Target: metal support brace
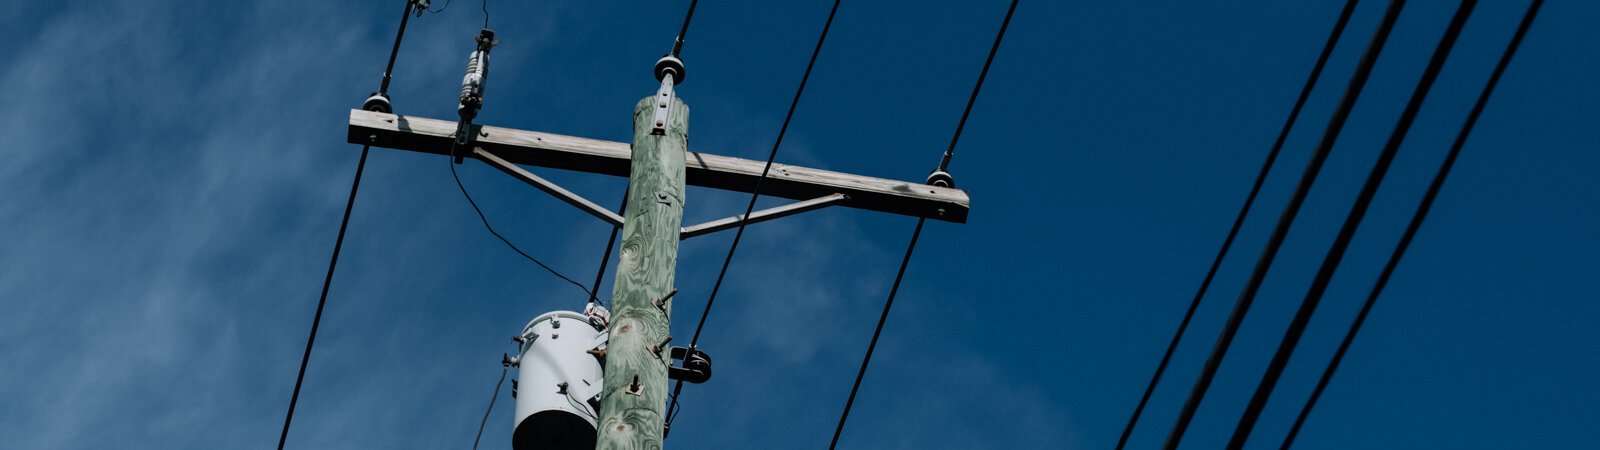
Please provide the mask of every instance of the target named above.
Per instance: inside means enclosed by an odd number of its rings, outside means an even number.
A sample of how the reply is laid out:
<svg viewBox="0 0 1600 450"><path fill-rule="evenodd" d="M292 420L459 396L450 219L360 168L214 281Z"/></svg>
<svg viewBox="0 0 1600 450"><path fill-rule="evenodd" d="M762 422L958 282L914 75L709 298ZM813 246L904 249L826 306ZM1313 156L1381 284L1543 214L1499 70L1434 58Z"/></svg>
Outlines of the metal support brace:
<svg viewBox="0 0 1600 450"><path fill-rule="evenodd" d="M684 228L680 231L680 240L738 227L742 222L757 223L819 209L841 203L849 200L849 196L837 193L831 195L766 209L752 213L746 218L742 215L734 216Z"/></svg>
<svg viewBox="0 0 1600 450"><path fill-rule="evenodd" d="M670 106L675 98L674 77L672 73L665 73L657 93L655 97L656 101L656 105L653 116L653 128L651 134L656 135L664 135L669 118Z"/></svg>
<svg viewBox="0 0 1600 450"><path fill-rule="evenodd" d="M494 154L480 148L474 148L473 154L490 165L578 208L616 227L622 227L625 219L617 214L524 169Z"/></svg>

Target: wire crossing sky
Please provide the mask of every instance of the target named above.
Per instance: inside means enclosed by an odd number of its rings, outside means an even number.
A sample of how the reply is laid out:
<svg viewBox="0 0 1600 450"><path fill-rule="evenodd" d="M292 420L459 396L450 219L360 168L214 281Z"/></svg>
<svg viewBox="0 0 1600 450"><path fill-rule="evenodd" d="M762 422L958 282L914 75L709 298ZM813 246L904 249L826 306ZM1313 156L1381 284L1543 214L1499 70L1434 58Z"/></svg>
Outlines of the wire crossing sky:
<svg viewBox="0 0 1600 450"><path fill-rule="evenodd" d="M346 120L381 79L397 26L394 2L241 3L185 1L149 3L19 2L1 19L0 128L9 145L0 146L0 338L0 435L14 448L228 448L277 439L361 150L347 142ZM961 139L957 183L973 196L969 224L928 223L837 448L1112 448L1302 86L1343 2L1158 3L1021 1ZM1600 398L1595 274L1600 273L1599 146L1600 4L1567 1L1546 3L1484 109L1416 236L1294 442L1296 448L1588 448ZM474 439L511 335L537 314L577 306L576 291L488 237L435 155L374 150L368 158L285 448L462 448ZM669 445L688 448L825 448L906 244L904 218L832 208L749 226L699 344L717 361L717 378L685 388ZM1006 2L843 2L775 162L919 182L947 145ZM630 137L629 107L658 88L649 70L680 31L689 1L627 3L497 2L489 6L498 39L488 105L474 123L617 141ZM1449 20L1452 2L1409 2L1302 210L1186 437L1190 449L1225 443ZM1281 442L1368 294L1530 4L1521 0L1477 5L1250 437L1258 446ZM676 94L695 109L692 149L760 161L770 149L829 2L710 2L696 7L685 54L695 74ZM487 166L469 163L456 169L498 232L563 273L587 277L611 227ZM485 17L477 4L412 18L388 89L397 113L453 119L464 57ZM1361 1L1304 109L1301 124L1326 124L1344 85L1386 4ZM675 306L701 311L733 236L726 233L683 242ZM1126 448L1158 447L1190 387L1181 381L1156 388ZM686 224L735 215L749 195L690 188L685 199ZM539 174L593 200L622 198L624 179L541 169ZM1188 338L1176 348L1165 379L1194 380L1211 341ZM1262 249L1276 213L1259 207L1242 223L1234 254ZM1277 166L1304 167L1321 128L1301 126L1287 135ZM1228 258L1206 295L1237 298L1253 258ZM485 424L480 448L507 448L513 413L502 397ZM1230 305L1206 301L1195 312L1189 335L1217 336ZM1292 192L1297 171L1275 171L1263 182L1260 205L1283 205ZM693 318L673 323L675 336L692 334Z"/></svg>

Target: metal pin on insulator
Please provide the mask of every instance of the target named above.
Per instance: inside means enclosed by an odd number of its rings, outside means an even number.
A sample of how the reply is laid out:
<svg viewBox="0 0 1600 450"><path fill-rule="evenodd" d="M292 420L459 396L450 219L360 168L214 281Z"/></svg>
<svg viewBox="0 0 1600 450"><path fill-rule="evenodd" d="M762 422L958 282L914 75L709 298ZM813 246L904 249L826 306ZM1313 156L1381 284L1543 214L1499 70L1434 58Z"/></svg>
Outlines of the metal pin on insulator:
<svg viewBox="0 0 1600 450"><path fill-rule="evenodd" d="M656 103L652 122L653 126L651 134L660 136L665 134L667 125L670 121L670 110L675 98L675 85L680 84L685 77L686 69L682 60L675 56L668 54L659 59L654 68L654 74L661 84L655 97Z"/></svg>

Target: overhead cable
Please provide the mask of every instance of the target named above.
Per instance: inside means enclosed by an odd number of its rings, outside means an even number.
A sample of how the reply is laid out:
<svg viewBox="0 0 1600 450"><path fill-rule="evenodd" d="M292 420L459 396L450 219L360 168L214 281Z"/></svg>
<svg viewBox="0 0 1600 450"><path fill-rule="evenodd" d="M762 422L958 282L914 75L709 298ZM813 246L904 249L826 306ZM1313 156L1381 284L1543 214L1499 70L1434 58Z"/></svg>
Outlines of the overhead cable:
<svg viewBox="0 0 1600 450"><path fill-rule="evenodd" d="M830 442L830 450L836 448L863 380L888 317L926 220L919 217L879 318L843 409L840 418ZM1012 0L967 103L959 120L950 145L942 157L940 164L934 174L944 174L946 182L952 181L946 172L950 158L959 139L963 128L982 87L985 79L1015 11L1018 1ZM935 182L935 178L930 177L930 183Z"/></svg>
<svg viewBox="0 0 1600 450"><path fill-rule="evenodd" d="M1401 237L1336 351L1324 370L1309 398L1301 409L1295 421L1280 447L1284 449L1290 448L1309 415L1324 391L1389 280L1427 216L1436 198L1494 90L1520 45L1543 3L1543 0L1533 0L1476 101L1440 167L1430 182L1429 186Z"/></svg>
<svg viewBox="0 0 1600 450"><path fill-rule="evenodd" d="M1163 445L1165 449L1171 450L1177 447L1191 422L1236 334L1263 282L1315 180L1331 151L1367 81L1404 5L1405 0L1391 0L1380 23L1358 63L1355 71L1289 201L1282 213L1253 269L1252 274L1229 316L1219 336Z"/></svg>
<svg viewBox="0 0 1600 450"><path fill-rule="evenodd" d="M281 450L285 447L287 437L297 405L299 396L325 308L327 299L358 190L370 149L370 145L364 145L361 153L343 214L319 299L308 335L307 342L298 370L277 448ZM380 86L380 90L367 100L363 108L387 111L390 107L386 93L392 71L404 34L408 20L413 10L413 1L407 0L402 17Z"/></svg>
<svg viewBox="0 0 1600 450"><path fill-rule="evenodd" d="M1309 96L1313 91L1331 54L1339 40L1359 0L1348 0L1345 4L1279 134L1261 167L1245 200L1211 265L1198 288L1146 388L1119 438L1116 449L1121 450L1125 447L1144 409L1160 381L1195 313L1239 232L1299 115Z"/></svg>
<svg viewBox="0 0 1600 450"><path fill-rule="evenodd" d="M774 144L753 189L745 214L738 217L749 217L755 206L764 181L767 177L801 98L842 0L835 0L824 25L781 126ZM691 340L689 348L697 348L697 344L710 311L719 292L748 221L741 220L696 327ZM684 384L680 380L675 384L673 395L675 401Z"/></svg>
<svg viewBox="0 0 1600 450"><path fill-rule="evenodd" d="M1253 427L1327 288L1352 239L1428 94L1468 18L1476 4L1476 0L1464 0L1460 5L1440 41L1421 78L1380 155L1370 172L1347 217L1317 272L1309 290L1287 329L1253 396L1237 426L1228 448L1241 448Z"/></svg>
<svg viewBox="0 0 1600 450"><path fill-rule="evenodd" d="M1290 323L1241 418L1228 445L1228 449L1241 449L1258 419L1327 288L1396 156L1461 32L1476 5L1477 0L1463 0L1460 4L1432 55L1419 81L1398 120L1378 159L1374 164L1346 218L1312 281L1311 286Z"/></svg>

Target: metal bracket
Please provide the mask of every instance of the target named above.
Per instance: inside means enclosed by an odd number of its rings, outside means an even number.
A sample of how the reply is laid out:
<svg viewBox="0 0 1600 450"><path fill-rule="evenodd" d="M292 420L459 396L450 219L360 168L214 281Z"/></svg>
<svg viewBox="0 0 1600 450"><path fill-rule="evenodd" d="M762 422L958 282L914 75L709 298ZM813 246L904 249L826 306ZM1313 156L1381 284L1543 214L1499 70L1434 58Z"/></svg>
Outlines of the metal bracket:
<svg viewBox="0 0 1600 450"><path fill-rule="evenodd" d="M734 216L683 228L680 232L680 240L712 233L737 227L742 222L757 223L823 208L849 200L849 195L837 193L826 196L804 201L792 203L762 210L751 213L748 218L742 215Z"/></svg>
<svg viewBox="0 0 1600 450"><path fill-rule="evenodd" d="M668 378L678 380L694 384L702 384L711 377L711 360L707 354L697 348L671 347L671 358L675 361L682 361L682 366L672 365L668 367Z"/></svg>
<svg viewBox="0 0 1600 450"><path fill-rule="evenodd" d="M651 135L664 136L666 132L666 128L670 117L669 113L675 97L674 78L673 74L669 72L664 74L663 78L655 98L658 102L654 110L653 125Z"/></svg>
<svg viewBox="0 0 1600 450"><path fill-rule="evenodd" d="M615 227L622 227L624 223L624 218L617 214L526 170L496 155L481 148L473 148L473 154L490 165L537 188L610 224Z"/></svg>

